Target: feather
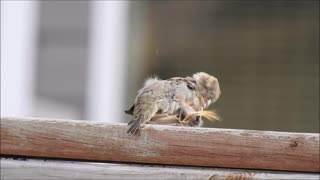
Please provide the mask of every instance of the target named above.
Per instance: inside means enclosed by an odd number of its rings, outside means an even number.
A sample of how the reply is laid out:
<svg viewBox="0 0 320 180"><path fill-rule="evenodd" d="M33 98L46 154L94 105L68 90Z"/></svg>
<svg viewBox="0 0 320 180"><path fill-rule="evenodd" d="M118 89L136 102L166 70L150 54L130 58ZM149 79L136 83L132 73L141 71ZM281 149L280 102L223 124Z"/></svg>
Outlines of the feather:
<svg viewBox="0 0 320 180"><path fill-rule="evenodd" d="M208 120L211 121L221 121L221 119L218 114L214 111L209 111L206 110L202 111L198 111L199 115L199 116L203 117Z"/></svg>
<svg viewBox="0 0 320 180"><path fill-rule="evenodd" d="M133 119L128 123L129 129L128 127L127 133L134 134L135 134L139 131L141 124L143 120L143 117L141 117L141 113L138 117L138 118Z"/></svg>
<svg viewBox="0 0 320 180"><path fill-rule="evenodd" d="M217 114L217 113L213 111L204 110L202 111L198 111L192 112L188 114L187 115L182 121L189 121L193 119L193 117L198 116L203 117L208 120L211 121L220 121L221 119Z"/></svg>
<svg viewBox="0 0 320 180"><path fill-rule="evenodd" d="M147 79L144 84L145 88L147 86L149 86L154 83L158 82L159 80L157 76L153 75L152 77Z"/></svg>
<svg viewBox="0 0 320 180"><path fill-rule="evenodd" d="M129 110L125 110L125 113L131 115L133 115L135 105L132 105L130 109Z"/></svg>

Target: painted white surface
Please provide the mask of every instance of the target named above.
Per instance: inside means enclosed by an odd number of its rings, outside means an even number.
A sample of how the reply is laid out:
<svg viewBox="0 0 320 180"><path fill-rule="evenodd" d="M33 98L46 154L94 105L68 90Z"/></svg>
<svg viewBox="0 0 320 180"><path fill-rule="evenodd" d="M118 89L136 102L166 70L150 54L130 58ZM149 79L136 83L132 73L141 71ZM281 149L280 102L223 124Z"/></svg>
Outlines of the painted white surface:
<svg viewBox="0 0 320 180"><path fill-rule="evenodd" d="M1 116L28 116L32 114L33 88L33 75L36 37L37 25L38 1L1 1Z"/></svg>
<svg viewBox="0 0 320 180"><path fill-rule="evenodd" d="M26 179L26 177L29 179L79 179L113 179L164 179L168 180L177 179L201 180L216 179L298 179L298 180L302 179L319 180L319 174L315 173L292 172L282 171L270 171L248 170L237 169L215 168L209 168L178 166L148 165L132 164L102 163L80 162L69 161L39 160L28 159L25 161L21 160L1 159L1 179Z"/></svg>
<svg viewBox="0 0 320 180"><path fill-rule="evenodd" d="M87 118L91 120L115 122L121 121L123 114L124 107L125 82L126 54L127 50L126 46L127 44L126 39L128 19L128 10L129 2L125 1L94 1L92 2L91 37L90 35L91 41L89 61L89 77L87 101L88 105L87 113Z"/></svg>

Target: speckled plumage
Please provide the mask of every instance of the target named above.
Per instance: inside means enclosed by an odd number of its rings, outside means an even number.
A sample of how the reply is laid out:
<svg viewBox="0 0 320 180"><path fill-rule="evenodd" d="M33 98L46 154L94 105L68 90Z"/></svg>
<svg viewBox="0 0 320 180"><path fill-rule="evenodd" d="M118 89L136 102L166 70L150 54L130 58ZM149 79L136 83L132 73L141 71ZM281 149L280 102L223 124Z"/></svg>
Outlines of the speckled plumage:
<svg viewBox="0 0 320 180"><path fill-rule="evenodd" d="M129 127L127 132L133 134L137 132L141 125L152 122L157 125L157 121L164 120L166 116L171 116L171 122L176 116L176 123L179 115L185 116L189 113L206 109L209 105L217 100L220 95L220 89L218 81L216 78L206 73L201 72L195 74L191 77L180 78L182 77L176 77L165 80L161 80L157 78L151 78L146 81L143 87L139 90L133 106L129 110L125 111L128 114L133 114L133 119L128 123ZM199 125L199 117L197 117L196 121L192 121L187 125L191 126L195 126Z"/></svg>

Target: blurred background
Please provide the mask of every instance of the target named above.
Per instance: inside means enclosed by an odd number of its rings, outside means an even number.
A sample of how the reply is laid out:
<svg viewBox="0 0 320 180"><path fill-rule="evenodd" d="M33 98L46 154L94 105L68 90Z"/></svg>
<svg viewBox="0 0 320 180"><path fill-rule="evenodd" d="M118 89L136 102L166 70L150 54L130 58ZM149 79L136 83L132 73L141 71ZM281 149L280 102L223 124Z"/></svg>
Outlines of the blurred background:
<svg viewBox="0 0 320 180"><path fill-rule="evenodd" d="M208 127L214 127L301 132L319 132L319 1L314 0L296 1L267 1L261 0L239 1L217 0L215 1L96 1L1 1L1 116L25 116L119 122L128 122L131 118L122 112L131 106L138 90L146 78L155 74L164 79L176 76L187 76L200 71L210 73L218 78L222 89L222 95L218 102L209 108L217 110L224 121L204 124Z"/></svg>

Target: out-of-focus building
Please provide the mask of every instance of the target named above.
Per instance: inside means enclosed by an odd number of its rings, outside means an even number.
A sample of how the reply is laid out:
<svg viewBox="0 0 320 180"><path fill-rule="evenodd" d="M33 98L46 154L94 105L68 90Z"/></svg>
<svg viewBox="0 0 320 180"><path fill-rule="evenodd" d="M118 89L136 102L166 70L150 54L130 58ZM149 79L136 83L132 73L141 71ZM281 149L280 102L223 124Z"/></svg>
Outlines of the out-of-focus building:
<svg viewBox="0 0 320 180"><path fill-rule="evenodd" d="M36 33L35 42L35 57L33 61L33 105L29 115L59 118L102 120L125 122L131 118L123 114L121 110L129 107L134 100L137 91L147 77L156 74L163 79L175 76L186 76L199 71L205 71L218 77L222 90L222 96L211 108L217 110L222 117L222 122L204 124L207 126L216 127L309 132L319 132L319 1L258 1L158 1L154 2L138 1L107 2L89 1L37 1L35 7L37 22L34 28Z"/></svg>

